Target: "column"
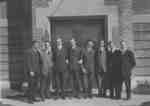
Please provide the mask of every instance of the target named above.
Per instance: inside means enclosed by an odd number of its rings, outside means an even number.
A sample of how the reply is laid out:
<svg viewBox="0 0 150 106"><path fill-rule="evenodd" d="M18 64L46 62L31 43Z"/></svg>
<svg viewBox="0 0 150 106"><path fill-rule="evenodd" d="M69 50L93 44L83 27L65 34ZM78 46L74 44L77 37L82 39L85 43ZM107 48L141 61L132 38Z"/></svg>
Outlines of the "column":
<svg viewBox="0 0 150 106"><path fill-rule="evenodd" d="M127 43L129 47L129 48L134 49L134 43L133 32L131 18L133 13L132 6L132 0L120 0L119 3L119 26L120 26L119 28L121 40L125 40Z"/></svg>
<svg viewBox="0 0 150 106"><path fill-rule="evenodd" d="M43 10L49 8L49 6L48 2L52 0L32 0L32 35L33 33L32 38L34 40L41 40L39 41L47 39L48 41L50 38L49 30L48 32L47 29L49 27L48 23L49 25L49 21L47 21L48 19L47 20L47 15L45 15L45 12L48 13L45 11L41 11L39 15L39 10Z"/></svg>

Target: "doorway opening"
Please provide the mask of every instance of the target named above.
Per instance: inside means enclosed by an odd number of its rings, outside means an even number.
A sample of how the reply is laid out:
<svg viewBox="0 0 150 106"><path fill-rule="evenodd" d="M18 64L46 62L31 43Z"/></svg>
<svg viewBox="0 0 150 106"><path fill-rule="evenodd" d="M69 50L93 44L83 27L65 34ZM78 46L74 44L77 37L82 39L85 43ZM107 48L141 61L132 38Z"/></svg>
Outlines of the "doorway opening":
<svg viewBox="0 0 150 106"><path fill-rule="evenodd" d="M98 16L75 16L57 17L49 17L49 18L51 25L51 37L52 45L55 45L56 42L55 42L57 38L61 37L66 45L67 43L72 37L76 39L79 46L83 47L86 43L87 40L91 40L95 42L95 43L99 43L100 39L101 40L107 41L108 38L107 23L108 20L106 15L102 15Z"/></svg>

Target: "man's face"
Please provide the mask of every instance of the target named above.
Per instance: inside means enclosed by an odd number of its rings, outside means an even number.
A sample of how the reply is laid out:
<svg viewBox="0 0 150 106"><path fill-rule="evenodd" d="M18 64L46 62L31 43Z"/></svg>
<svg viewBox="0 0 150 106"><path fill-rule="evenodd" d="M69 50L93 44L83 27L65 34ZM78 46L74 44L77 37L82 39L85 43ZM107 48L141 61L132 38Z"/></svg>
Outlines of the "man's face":
<svg viewBox="0 0 150 106"><path fill-rule="evenodd" d="M101 40L100 44L100 48L104 48L105 45L103 40L102 42Z"/></svg>
<svg viewBox="0 0 150 106"><path fill-rule="evenodd" d="M70 42L72 46L76 46L76 42L75 39L71 39Z"/></svg>
<svg viewBox="0 0 150 106"><path fill-rule="evenodd" d="M62 46L62 40L61 39L57 39L57 46Z"/></svg>
<svg viewBox="0 0 150 106"><path fill-rule="evenodd" d="M93 48L94 44L92 41L89 41L87 46L89 47L87 48Z"/></svg>
<svg viewBox="0 0 150 106"><path fill-rule="evenodd" d="M38 49L40 45L39 42L35 42L33 46L35 49Z"/></svg>
<svg viewBox="0 0 150 106"><path fill-rule="evenodd" d="M115 46L112 41L110 44L109 42L108 49L110 49L111 50L115 48Z"/></svg>
<svg viewBox="0 0 150 106"><path fill-rule="evenodd" d="M125 42L123 41L120 43L121 49L127 49L127 46Z"/></svg>
<svg viewBox="0 0 150 106"><path fill-rule="evenodd" d="M45 49L48 49L50 45L49 42L45 42Z"/></svg>
<svg viewBox="0 0 150 106"><path fill-rule="evenodd" d="M104 45L105 42L102 40L101 42L100 40L100 45Z"/></svg>
<svg viewBox="0 0 150 106"><path fill-rule="evenodd" d="M46 49L45 48L45 44L46 43L42 42L41 47L42 50Z"/></svg>

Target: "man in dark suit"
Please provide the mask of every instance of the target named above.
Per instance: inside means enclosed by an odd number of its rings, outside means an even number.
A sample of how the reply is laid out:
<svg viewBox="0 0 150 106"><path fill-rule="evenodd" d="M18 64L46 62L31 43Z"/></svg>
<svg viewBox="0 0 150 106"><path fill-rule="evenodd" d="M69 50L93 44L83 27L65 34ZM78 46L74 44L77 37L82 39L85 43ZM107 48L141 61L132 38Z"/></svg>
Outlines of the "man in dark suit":
<svg viewBox="0 0 150 106"><path fill-rule="evenodd" d="M51 94L50 96L50 84L52 81L52 68L53 64L52 59L52 53L50 44L47 40L46 42L43 42L42 49L40 53L41 53L42 61L41 77L40 80L40 94L43 101L44 101L45 98L50 98Z"/></svg>
<svg viewBox="0 0 150 106"><path fill-rule="evenodd" d="M32 48L27 51L27 56L26 54L27 58L26 56L27 62L26 60L27 75L26 73L27 77L26 78L29 84L29 89L28 94L29 92L29 96L28 100L29 98L29 103L32 103L37 100L36 95L37 97L37 91L39 87L38 87L40 75L41 67L42 62L41 59L39 48L39 42L37 41L33 41L32 44Z"/></svg>
<svg viewBox="0 0 150 106"><path fill-rule="evenodd" d="M64 87L65 83L65 74L67 70L68 58L68 54L66 49L63 45L62 40L63 39L59 38L57 40L57 47L55 48L54 55L55 70L56 72L56 84L57 82L56 87L57 85L56 90L57 96L59 93L59 87L61 92L60 96L64 99L65 99L64 91L65 85Z"/></svg>
<svg viewBox="0 0 150 106"><path fill-rule="evenodd" d="M106 74L107 70L106 55L106 51L104 45L105 44L104 41L100 41L100 48L99 46L96 52L96 78L98 89L98 96L105 96L106 90L105 88L108 88L105 86L107 82L106 80L108 79L105 78L104 80L104 77L107 77ZM105 76L104 75L105 73Z"/></svg>
<svg viewBox="0 0 150 106"><path fill-rule="evenodd" d="M110 95L111 99L113 97L113 93L114 93L112 90L112 80L111 79L112 75L111 77L112 69L112 58L111 60L113 52L112 49L112 41L109 41L107 45L107 50L106 48L107 52L107 71L109 74L109 83Z"/></svg>
<svg viewBox="0 0 150 106"><path fill-rule="evenodd" d="M92 98L90 97L92 97L92 93L93 81L95 77L95 53L94 48L93 50L94 45L93 41L88 41L86 47L83 51L82 59L83 61L83 66L82 71L83 69L84 76L86 76L87 80L88 83L86 84L87 86L88 87L86 93L87 91L88 97Z"/></svg>
<svg viewBox="0 0 150 106"><path fill-rule="evenodd" d="M130 50L128 49L125 41L121 41L120 43L121 47L122 57L122 71L123 81L125 84L127 96L127 99L130 99L131 97L131 77L132 71L136 64L134 53Z"/></svg>
<svg viewBox="0 0 150 106"><path fill-rule="evenodd" d="M73 37L70 41L71 45L71 47L69 51L69 65L70 69L69 67L71 73L70 74L72 78L72 82L73 86L72 87L73 93L75 97L79 98L79 94L81 90L81 67L82 59L81 61L82 54L81 56L82 52L81 54L81 49L78 45L77 47L77 43L75 39Z"/></svg>
<svg viewBox="0 0 150 106"><path fill-rule="evenodd" d="M121 60L121 51L115 47L115 45L111 42L109 45L111 49L112 50L108 52L110 53L109 56L109 61L110 59L108 66L109 64L110 78L111 92L110 94L111 98L116 99L120 99L121 97L121 90L122 80L121 65L122 65Z"/></svg>

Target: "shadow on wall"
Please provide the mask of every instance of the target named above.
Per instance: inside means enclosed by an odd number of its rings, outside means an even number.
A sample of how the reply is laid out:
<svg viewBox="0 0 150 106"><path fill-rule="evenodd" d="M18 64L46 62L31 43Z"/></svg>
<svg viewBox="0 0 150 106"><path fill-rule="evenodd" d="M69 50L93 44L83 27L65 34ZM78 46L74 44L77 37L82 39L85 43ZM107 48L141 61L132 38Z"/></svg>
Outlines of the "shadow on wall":
<svg viewBox="0 0 150 106"><path fill-rule="evenodd" d="M150 101L146 102L144 102L139 106L150 106Z"/></svg>
<svg viewBox="0 0 150 106"><path fill-rule="evenodd" d="M22 82L24 79L24 52L27 48L31 46L32 34L32 6L31 1L33 0L7 0L7 9L8 27L8 47L9 53L8 51L9 59L9 63L8 61L9 67L9 75L10 85L12 89L15 89L20 90L21 84L22 86Z"/></svg>
<svg viewBox="0 0 150 106"><path fill-rule="evenodd" d="M132 87L133 93L138 94L148 94L149 96L150 92L150 77L146 76L148 77L144 76L138 76L140 77L136 77L132 79Z"/></svg>
<svg viewBox="0 0 150 106"><path fill-rule="evenodd" d="M0 101L0 106L13 106L9 104L4 104L1 102Z"/></svg>

